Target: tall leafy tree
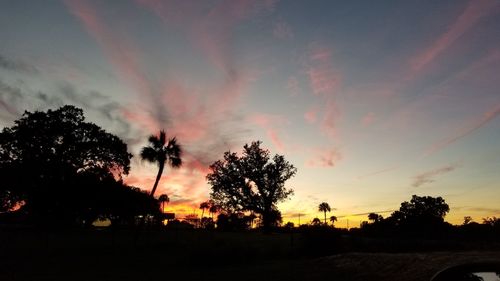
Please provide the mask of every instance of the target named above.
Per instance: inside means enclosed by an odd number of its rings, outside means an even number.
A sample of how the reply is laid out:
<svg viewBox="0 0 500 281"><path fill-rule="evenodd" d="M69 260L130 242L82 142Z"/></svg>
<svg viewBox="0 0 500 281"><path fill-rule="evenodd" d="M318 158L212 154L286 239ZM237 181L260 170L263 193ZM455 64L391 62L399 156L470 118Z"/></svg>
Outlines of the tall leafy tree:
<svg viewBox="0 0 500 281"><path fill-rule="evenodd" d="M296 174L297 169L280 155L276 155L271 158L270 153L267 149L261 148L261 142L257 141L245 146L241 155L229 151L224 153L223 159L217 161L210 166L211 172L207 175L207 179L212 188L211 197L215 204L219 205L228 212L239 212L252 211L262 216L264 230L268 231L278 217L276 216L277 208L277 203L283 201L293 194L293 190L285 187L285 182Z"/></svg>
<svg viewBox="0 0 500 281"><path fill-rule="evenodd" d="M175 137L171 138L167 141L167 139L165 131L161 130L159 135L151 135L148 139L150 145L143 147L140 154L142 159L149 162L157 164L158 168L158 172L152 189L150 194L153 198L155 192L157 188L166 164L173 168L177 168L181 167L182 163L182 150L181 146L177 143L177 139Z"/></svg>
<svg viewBox="0 0 500 281"><path fill-rule="evenodd" d="M30 216L45 220L55 217L60 221L72 221L84 211L90 208L91 201L95 202L101 191L92 187L107 178L120 179L122 175L129 173L131 154L127 152L127 145L116 136L106 132L97 125L85 121L83 110L70 105L66 105L56 110L25 112L22 117L14 122L14 126L4 128L0 134L0 175L2 182L0 193L1 206L5 210L24 202L23 211ZM92 185L81 186L82 177L91 178ZM68 198L82 198L75 202Z"/></svg>
<svg viewBox="0 0 500 281"><path fill-rule="evenodd" d="M331 210L331 208L328 203L324 202L323 202L319 204L318 209L320 212L324 212L324 222L326 226L326 212L330 212Z"/></svg>
<svg viewBox="0 0 500 281"><path fill-rule="evenodd" d="M444 217L450 210L448 205L442 197L421 196L413 195L410 201L406 201L402 202L399 210L392 213L388 220L398 225L429 226L442 223L444 222Z"/></svg>

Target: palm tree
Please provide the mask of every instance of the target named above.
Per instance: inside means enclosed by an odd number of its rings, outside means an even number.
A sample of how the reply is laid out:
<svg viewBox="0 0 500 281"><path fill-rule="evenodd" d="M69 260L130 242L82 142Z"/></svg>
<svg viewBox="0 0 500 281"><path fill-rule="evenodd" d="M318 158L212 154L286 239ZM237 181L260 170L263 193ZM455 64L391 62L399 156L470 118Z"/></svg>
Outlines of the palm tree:
<svg viewBox="0 0 500 281"><path fill-rule="evenodd" d="M169 202L169 198L167 194L163 194L161 195L160 195L158 199L161 204L161 208L163 214L164 212L164 204Z"/></svg>
<svg viewBox="0 0 500 281"><path fill-rule="evenodd" d="M331 224L332 222L332 226L334 226L334 224L337 220L337 217L335 216L331 216L330 219Z"/></svg>
<svg viewBox="0 0 500 281"><path fill-rule="evenodd" d="M200 205L200 209L202 210L201 220L202 218L203 220L204 214L205 209L209 209L210 207L210 202L208 201L204 201L206 202L202 202Z"/></svg>
<svg viewBox="0 0 500 281"><path fill-rule="evenodd" d="M212 220L214 215L214 214L218 212L220 209L220 207L219 206L215 204L216 203L210 200L209 203L210 201L209 213L211 214Z"/></svg>
<svg viewBox="0 0 500 281"><path fill-rule="evenodd" d="M320 219L316 217L316 218L313 219L311 223L313 225L317 226L321 224Z"/></svg>
<svg viewBox="0 0 500 281"><path fill-rule="evenodd" d="M326 212L330 212L331 210L331 209L328 203L324 202L323 201L320 205L319 203L318 209L320 212L324 212L324 222L326 226Z"/></svg>
<svg viewBox="0 0 500 281"><path fill-rule="evenodd" d="M143 147L140 154L142 159L152 163L156 163L159 169L154 185L149 196L153 197L156 190L165 166L165 163L167 163L173 168L179 168L182 164L181 156L182 152L181 146L177 143L177 139L175 137L167 140L165 131L161 130L159 136L151 135L148 139L150 145Z"/></svg>

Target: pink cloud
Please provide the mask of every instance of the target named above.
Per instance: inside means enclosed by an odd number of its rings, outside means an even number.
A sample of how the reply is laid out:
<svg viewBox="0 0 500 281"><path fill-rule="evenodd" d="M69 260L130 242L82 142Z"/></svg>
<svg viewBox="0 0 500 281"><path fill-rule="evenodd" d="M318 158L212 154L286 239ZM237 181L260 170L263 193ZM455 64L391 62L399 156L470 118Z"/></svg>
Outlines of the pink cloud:
<svg viewBox="0 0 500 281"><path fill-rule="evenodd" d="M181 169L167 172L162 178L159 189L173 193L183 200L190 200L194 202L206 197L208 190L205 178L209 165L234 145L239 132L228 116L237 117L237 109L242 95L252 78L249 73L235 67L230 56L226 56L229 46L230 30L237 21L246 17L247 5L254 5L248 1L229 1L225 7L222 2L209 12L204 20L221 26L220 30L205 30L211 34L200 34L205 37L197 41L196 36L203 32L200 26L189 26L195 42L215 44L204 49L210 61L214 62L224 74L224 78L202 88L187 87L180 80L166 77L160 82L146 75L142 68L142 53L130 42L118 36L119 32L110 29L99 15L98 11L87 1L73 1L67 0L66 4L71 13L81 22L85 29L97 42L121 79L134 89L141 101L149 102L149 104L134 104L134 108L124 108L120 112L129 123L139 126L144 144L146 143L146 135L166 127L169 136L176 136L184 149L184 163ZM182 12L195 13L202 12L186 1L170 2L143 0L138 3L158 10L161 14L166 13L165 18L172 19L178 25L191 23L171 12L171 5L180 5ZM137 161L137 166L133 167L133 176L129 181L134 184L140 184L141 188L149 189L154 179L154 173L143 170ZM282 146L277 135L270 130L270 137L278 146ZM175 191L170 190L168 186L177 186Z"/></svg>
<svg viewBox="0 0 500 281"><path fill-rule="evenodd" d="M184 108L195 108L190 110L191 118L189 124L193 133L214 120L210 117L214 111L219 115L226 114L230 110L234 109L249 82L253 79L251 72L237 66L233 57L232 44L233 29L240 23L263 11L273 10L275 1L225 0L219 1L210 6L185 1L135 0L139 5L146 8L159 17L170 27L174 24L180 31L185 33L195 48L203 54L209 63L213 65L217 71L221 71L223 75L223 82L208 91L216 97L204 102L210 105L207 106L199 101L202 97L198 96L188 103L184 103ZM173 111L181 111L177 106L170 106L178 102L176 98L170 98L173 94L166 92L167 105ZM187 119L186 114L178 114L171 117L178 119ZM187 91L183 92L182 96L186 95ZM211 113L206 112L208 107ZM166 90L176 90L171 88ZM200 132L199 136L204 135ZM171 83L176 81L167 81Z"/></svg>
<svg viewBox="0 0 500 281"><path fill-rule="evenodd" d="M413 178L414 180L412 184L413 187L419 187L425 184L435 182L435 177L450 172L461 166L458 164L451 164L453 165L449 165L431 170L417 175Z"/></svg>
<svg viewBox="0 0 500 281"><path fill-rule="evenodd" d="M374 113L373 112L369 112L362 118L361 123L363 126L367 127L371 125L375 122L376 118Z"/></svg>
<svg viewBox="0 0 500 281"><path fill-rule="evenodd" d="M314 94L319 95L333 95L338 88L340 84L340 73L333 67L332 63L331 50L328 48L321 46L317 44L312 44L311 51L309 57L309 68L307 72L310 82L311 87Z"/></svg>
<svg viewBox="0 0 500 281"><path fill-rule="evenodd" d="M342 160L342 156L341 154L337 149L333 148L329 149L316 149L313 151L314 155L313 157L306 161L305 165L308 167L312 168L316 167L327 168L334 167L338 161Z"/></svg>
<svg viewBox="0 0 500 281"><path fill-rule="evenodd" d="M337 122L340 116L340 113L337 108L336 103L332 100L327 100L324 106L324 113L323 118L321 124L321 129L324 134L329 138L333 138L337 136Z"/></svg>
<svg viewBox="0 0 500 281"><path fill-rule="evenodd" d="M138 124L142 127L147 129L147 131L151 132L155 132L158 131L157 123L155 119L144 110L136 110L138 109L136 106L135 110L124 108L121 109L121 113L125 119L129 122L133 124Z"/></svg>
<svg viewBox="0 0 500 281"><path fill-rule="evenodd" d="M211 8L204 5L195 5L189 1L170 1L148 0L135 0L138 4L150 10L162 19L169 26L173 23L180 28L187 30L192 41L206 56L209 61L220 70L224 71L227 76L233 76L236 71L231 53L230 43L232 36L232 31L238 24L261 12L274 10L275 1L229 0L217 1ZM189 20L194 18L198 20Z"/></svg>
<svg viewBox="0 0 500 281"><path fill-rule="evenodd" d="M496 48L498 49L493 49L491 50L485 55L480 59L474 62L470 65L462 70L457 74L455 78L458 79L470 79L472 75L470 74L475 74L475 76L481 77L486 76L488 75L481 75L481 72L482 68L494 63L498 63L500 60L500 49ZM489 69L488 72L490 72Z"/></svg>
<svg viewBox="0 0 500 281"><path fill-rule="evenodd" d="M498 2L491 0L476 0L470 2L462 13L449 27L447 31L443 34L419 55L411 60L411 64L413 72L418 72L433 61L443 52L447 49L464 34L474 27L474 26L480 19L498 9Z"/></svg>
<svg viewBox="0 0 500 281"><path fill-rule="evenodd" d="M273 144L280 153L283 153L285 150L285 146L283 142L275 129L268 129L267 132L268 137L270 138Z"/></svg>
<svg viewBox="0 0 500 281"><path fill-rule="evenodd" d="M467 136L471 134L485 125L496 118L496 117L500 115L500 103L491 110L487 112L478 120L473 124L469 126L465 127L459 132L457 134L450 137L442 140L436 143L431 146L425 151L424 156L431 155L441 150Z"/></svg>
<svg viewBox="0 0 500 281"><path fill-rule="evenodd" d="M130 42L119 37L116 32L112 31L108 27L99 16L97 11L90 2L83 0L66 0L65 3L69 10L83 25L86 30L97 42L103 50L104 53L113 66L119 78L135 90L138 96L145 98L150 101L155 109L153 113L156 117L156 129L160 128L165 118L161 117L162 113L159 105L156 104L156 99L150 85L150 82L142 71L140 56L140 51L136 48Z"/></svg>
<svg viewBox="0 0 500 281"><path fill-rule="evenodd" d="M311 124L315 123L317 119L318 109L315 107L311 107L309 110L304 113L304 118L307 122Z"/></svg>
<svg viewBox="0 0 500 281"><path fill-rule="evenodd" d="M265 130L268 137L271 141L273 145L280 153L284 152L286 147L284 143L279 135L279 128L288 123L282 116L267 114L259 113L252 115L249 119L249 121L259 126Z"/></svg>
<svg viewBox="0 0 500 281"><path fill-rule="evenodd" d="M328 48L316 43L313 44L311 44L309 56L307 74L309 79L312 92L321 99L320 101L322 105L322 117L319 125L321 130L327 137L331 138L335 137L337 128L336 124L340 114L335 101L335 94L340 88L342 74L332 65L332 51Z"/></svg>
<svg viewBox="0 0 500 281"><path fill-rule="evenodd" d="M291 96L296 96L299 94L300 90L299 83L296 77L294 76L290 76L287 82L286 88Z"/></svg>
<svg viewBox="0 0 500 281"><path fill-rule="evenodd" d="M294 37L293 31L292 30L288 23L287 23L283 21L278 21L280 22L276 22L273 27L273 34L276 38L281 39L290 39Z"/></svg>

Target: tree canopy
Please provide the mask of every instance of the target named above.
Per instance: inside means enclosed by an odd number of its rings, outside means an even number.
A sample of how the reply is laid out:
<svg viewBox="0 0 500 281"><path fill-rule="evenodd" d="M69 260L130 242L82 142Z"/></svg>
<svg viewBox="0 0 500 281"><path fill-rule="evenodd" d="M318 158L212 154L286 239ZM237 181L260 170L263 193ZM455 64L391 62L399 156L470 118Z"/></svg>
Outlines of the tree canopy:
<svg viewBox="0 0 500 281"><path fill-rule="evenodd" d="M210 166L211 172L207 175L207 179L212 188L211 197L214 202L228 212L237 212L252 211L261 215L264 228L268 229L276 219L277 203L283 201L293 194L293 190L285 187L285 182L296 174L297 169L291 164L281 155L276 155L271 158L269 151L260 147L262 142L256 141L245 145L241 156L234 152L225 152L222 160L218 160Z"/></svg>
<svg viewBox="0 0 500 281"><path fill-rule="evenodd" d="M368 218L372 223L365 222L362 227L366 230L380 232L392 229L393 230L409 231L413 233L431 230L438 231L439 229L444 230L449 226L444 220L445 215L449 212L449 206L442 197L421 196L413 195L410 201L406 201L402 202L399 210L393 212L389 217L385 218L378 214L374 213L369 213Z"/></svg>
<svg viewBox="0 0 500 281"><path fill-rule="evenodd" d="M399 210L394 212L391 216L392 218L401 223L412 222L431 222L429 221L443 222L446 214L450 210L448 205L442 197L421 196L413 195L410 201L406 201L402 202Z"/></svg>
<svg viewBox="0 0 500 281"><path fill-rule="evenodd" d="M148 146L143 147L140 154L142 159L151 163L156 163L159 169L152 189L150 194L152 198L153 197L157 188L163 172L166 163L170 165L170 167L175 168L180 168L182 164L182 160L181 157L183 152L181 146L177 143L177 139L174 137L167 141L166 132L163 130L161 130L158 136L154 135L149 136L148 141L149 142Z"/></svg>
<svg viewBox="0 0 500 281"><path fill-rule="evenodd" d="M0 190L0 211L6 211L23 204L23 210L29 214L44 217L55 217L63 215L75 218L79 212L92 208L89 201L84 201L85 198L96 202L100 190L94 190L98 183L111 180L121 184L121 177L129 172L131 155L127 150L127 145L118 137L105 131L95 124L85 121L83 110L70 105L66 105L56 110L25 112L20 119L15 121L14 126L4 128L0 134L0 175L3 180Z"/></svg>
<svg viewBox="0 0 500 281"><path fill-rule="evenodd" d="M324 222L326 226L326 212L330 212L331 210L331 209L330 205L326 202L323 202L319 204L318 209L320 212L324 212Z"/></svg>

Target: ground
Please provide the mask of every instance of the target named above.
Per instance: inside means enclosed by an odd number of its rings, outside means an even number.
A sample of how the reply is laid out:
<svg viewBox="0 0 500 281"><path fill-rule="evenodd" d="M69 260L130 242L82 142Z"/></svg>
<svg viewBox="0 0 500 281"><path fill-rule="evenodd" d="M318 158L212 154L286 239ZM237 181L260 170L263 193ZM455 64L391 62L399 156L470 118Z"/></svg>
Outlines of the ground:
<svg viewBox="0 0 500 281"><path fill-rule="evenodd" d="M0 280L10 281L39 280L107 280L111 281L146 280L323 280L429 280L437 272L449 266L477 260L495 260L500 262L500 251L429 252L421 253L347 253L318 257L295 255L294 250L299 241L286 234L264 235L256 233L226 233L189 231L147 232L140 233L138 241L134 242L134 233L118 232L114 234L110 232L53 231L24 230L1 232L0 273Z"/></svg>

